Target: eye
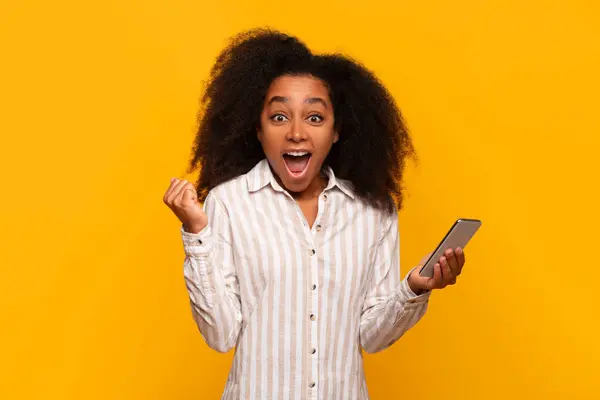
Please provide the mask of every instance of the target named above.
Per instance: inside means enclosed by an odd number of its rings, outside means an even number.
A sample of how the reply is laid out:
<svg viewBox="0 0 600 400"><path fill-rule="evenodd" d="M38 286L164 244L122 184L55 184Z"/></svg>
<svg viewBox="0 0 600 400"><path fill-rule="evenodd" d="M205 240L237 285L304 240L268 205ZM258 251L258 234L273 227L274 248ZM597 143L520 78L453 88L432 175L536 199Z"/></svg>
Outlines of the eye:
<svg viewBox="0 0 600 400"><path fill-rule="evenodd" d="M272 116L271 115L270 119L275 122L280 123L284 122L288 119L287 118L285 115L281 114L276 114Z"/></svg>
<svg viewBox="0 0 600 400"><path fill-rule="evenodd" d="M309 121L309 122L314 123L318 123L323 122L324 118L322 116L315 114L312 115L308 117Z"/></svg>

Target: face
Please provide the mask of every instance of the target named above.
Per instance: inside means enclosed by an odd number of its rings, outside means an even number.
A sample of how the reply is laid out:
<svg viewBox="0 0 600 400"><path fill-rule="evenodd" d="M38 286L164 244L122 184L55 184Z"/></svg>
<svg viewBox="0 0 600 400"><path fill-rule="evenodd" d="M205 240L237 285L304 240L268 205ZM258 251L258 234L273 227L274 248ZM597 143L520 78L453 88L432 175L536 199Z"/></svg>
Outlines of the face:
<svg viewBox="0 0 600 400"><path fill-rule="evenodd" d="M282 76L273 81L267 93L261 116L261 124L258 134L264 152L272 168L287 191L299 194L320 185L320 172L322 165L332 146L338 139L338 135L334 130L334 115L328 89L322 81L310 76Z"/></svg>

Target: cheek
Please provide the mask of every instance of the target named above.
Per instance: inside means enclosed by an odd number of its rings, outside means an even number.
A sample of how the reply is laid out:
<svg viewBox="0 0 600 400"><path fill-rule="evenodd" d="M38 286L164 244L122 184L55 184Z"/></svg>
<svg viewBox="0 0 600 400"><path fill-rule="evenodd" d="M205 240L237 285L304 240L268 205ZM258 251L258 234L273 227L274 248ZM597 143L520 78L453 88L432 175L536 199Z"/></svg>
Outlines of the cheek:
<svg viewBox="0 0 600 400"><path fill-rule="evenodd" d="M264 152L267 153L275 151L279 151L278 150L280 140L279 135L271 129L262 130L259 136L259 141L261 142Z"/></svg>
<svg viewBox="0 0 600 400"><path fill-rule="evenodd" d="M338 136L335 132L331 132L333 131L329 129L316 137L318 137L318 147L323 149L328 150L330 149L333 143L337 142L338 138Z"/></svg>

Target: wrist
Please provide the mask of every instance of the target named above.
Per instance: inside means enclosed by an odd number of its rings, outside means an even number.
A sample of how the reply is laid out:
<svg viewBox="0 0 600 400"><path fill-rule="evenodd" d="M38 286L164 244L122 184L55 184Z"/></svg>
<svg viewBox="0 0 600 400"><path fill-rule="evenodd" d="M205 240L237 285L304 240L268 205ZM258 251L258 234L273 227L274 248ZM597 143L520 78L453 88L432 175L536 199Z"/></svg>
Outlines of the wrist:
<svg viewBox="0 0 600 400"><path fill-rule="evenodd" d="M207 223L203 223L205 224L183 224L183 228L186 232L194 234L198 234L199 233L206 227Z"/></svg>
<svg viewBox="0 0 600 400"><path fill-rule="evenodd" d="M430 291L422 284L422 280L420 280L414 279L414 269L407 278L407 282L409 287L414 294L418 296L428 292Z"/></svg>

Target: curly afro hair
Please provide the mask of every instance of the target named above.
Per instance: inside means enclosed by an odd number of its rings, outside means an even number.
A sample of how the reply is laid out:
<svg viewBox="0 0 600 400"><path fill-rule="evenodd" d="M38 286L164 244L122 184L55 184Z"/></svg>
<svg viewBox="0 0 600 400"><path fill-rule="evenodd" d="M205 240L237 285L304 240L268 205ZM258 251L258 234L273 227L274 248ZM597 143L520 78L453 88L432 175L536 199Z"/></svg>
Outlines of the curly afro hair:
<svg viewBox="0 0 600 400"><path fill-rule="evenodd" d="M351 182L357 195L367 203L381 210L393 211L402 207L402 179L407 156L414 156L414 148L398 108L392 96L374 74L358 62L346 56L338 54L313 54L307 46L297 38L274 30L261 28L241 33L234 37L216 59L202 97L198 131L195 138L188 173L201 170L196 186L200 200L204 201L210 190L220 184L248 172L265 156L257 136L257 129L260 125L260 116L267 91L273 80L282 75L308 75L322 80L329 90L334 112L335 128L339 134L339 140L332 148L325 161L338 177Z"/></svg>

